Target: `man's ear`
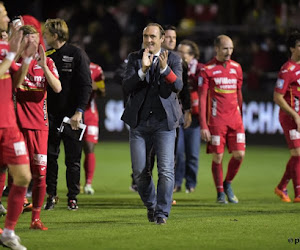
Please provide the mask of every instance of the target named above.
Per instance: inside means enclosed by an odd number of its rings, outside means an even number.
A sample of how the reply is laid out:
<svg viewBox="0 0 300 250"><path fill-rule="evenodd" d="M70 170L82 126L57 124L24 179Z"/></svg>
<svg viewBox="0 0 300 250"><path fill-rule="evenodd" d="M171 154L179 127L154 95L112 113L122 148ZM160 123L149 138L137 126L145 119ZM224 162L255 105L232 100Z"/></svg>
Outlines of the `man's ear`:
<svg viewBox="0 0 300 250"><path fill-rule="evenodd" d="M55 34L53 35L55 40L58 40L58 34L57 33L53 33Z"/></svg>

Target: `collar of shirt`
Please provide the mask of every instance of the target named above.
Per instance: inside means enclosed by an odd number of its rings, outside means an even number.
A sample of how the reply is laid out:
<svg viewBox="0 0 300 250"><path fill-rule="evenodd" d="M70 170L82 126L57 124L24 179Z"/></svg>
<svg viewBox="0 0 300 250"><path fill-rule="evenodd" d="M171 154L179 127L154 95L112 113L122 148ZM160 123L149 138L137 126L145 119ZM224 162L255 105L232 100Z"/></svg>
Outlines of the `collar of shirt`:
<svg viewBox="0 0 300 250"><path fill-rule="evenodd" d="M153 63L157 63L155 62L157 61L159 56L161 52L161 48L155 55L154 53ZM153 55L149 53L149 56Z"/></svg>

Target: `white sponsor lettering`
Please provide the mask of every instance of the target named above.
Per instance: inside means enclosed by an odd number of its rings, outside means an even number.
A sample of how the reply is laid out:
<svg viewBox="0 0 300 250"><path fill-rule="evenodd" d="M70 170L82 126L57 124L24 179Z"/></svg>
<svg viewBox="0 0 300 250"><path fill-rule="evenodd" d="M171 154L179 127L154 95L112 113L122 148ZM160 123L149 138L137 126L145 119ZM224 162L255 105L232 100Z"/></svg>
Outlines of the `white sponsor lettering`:
<svg viewBox="0 0 300 250"><path fill-rule="evenodd" d="M33 156L34 164L37 165L46 166L47 164L47 155L41 154L34 154Z"/></svg>
<svg viewBox="0 0 300 250"><path fill-rule="evenodd" d="M25 143L24 141L20 141L22 142L17 142L13 144L14 148L14 149L16 156L26 155L27 153Z"/></svg>
<svg viewBox="0 0 300 250"><path fill-rule="evenodd" d="M223 72L220 70L216 70L218 71L213 71L213 75L217 74L221 74Z"/></svg>
<svg viewBox="0 0 300 250"><path fill-rule="evenodd" d="M214 78L214 80L216 84L216 85L225 84L237 84L237 79L233 78L235 79L230 79L226 77L221 77L217 78Z"/></svg>
<svg viewBox="0 0 300 250"><path fill-rule="evenodd" d="M64 55L62 59L62 61L67 62L72 62L73 61L73 57L71 57Z"/></svg>
<svg viewBox="0 0 300 250"><path fill-rule="evenodd" d="M300 70L299 70L295 73L296 75L300 74Z"/></svg>
<svg viewBox="0 0 300 250"><path fill-rule="evenodd" d="M262 102L258 103L253 101L247 104L243 103L243 120L245 131L251 134L259 133L262 134L274 134L278 132L282 134L283 132L279 120L278 116L279 112L279 106L271 102L266 103Z"/></svg>

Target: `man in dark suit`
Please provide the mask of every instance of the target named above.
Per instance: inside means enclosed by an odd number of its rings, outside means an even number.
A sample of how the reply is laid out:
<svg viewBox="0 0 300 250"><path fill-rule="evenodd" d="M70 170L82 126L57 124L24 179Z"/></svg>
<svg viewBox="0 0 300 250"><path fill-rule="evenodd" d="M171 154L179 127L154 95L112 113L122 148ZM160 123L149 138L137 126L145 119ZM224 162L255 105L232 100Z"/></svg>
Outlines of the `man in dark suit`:
<svg viewBox="0 0 300 250"><path fill-rule="evenodd" d="M181 60L179 56L172 52L162 49L161 45L164 39L164 30L158 23L149 23L143 31L143 45L144 49L131 53L128 57L128 62L123 81L123 87L125 94L129 96L122 118L122 120L130 126L130 144L133 175L138 187L138 191L144 204L148 210L148 221L160 224L165 224L171 208L174 183L174 153L176 129L181 121L182 117L182 112L178 101L177 94L182 88L182 71ZM157 195L151 174L149 173L147 161L153 146L157 156L158 176Z"/></svg>

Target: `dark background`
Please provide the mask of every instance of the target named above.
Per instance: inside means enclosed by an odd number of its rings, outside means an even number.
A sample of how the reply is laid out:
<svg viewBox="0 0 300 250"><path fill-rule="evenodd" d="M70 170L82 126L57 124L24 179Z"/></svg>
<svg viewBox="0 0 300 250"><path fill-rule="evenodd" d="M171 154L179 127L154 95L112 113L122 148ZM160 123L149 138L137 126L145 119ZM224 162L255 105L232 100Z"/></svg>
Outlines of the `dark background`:
<svg viewBox="0 0 300 250"><path fill-rule="evenodd" d="M220 34L227 34L233 39L235 47L233 58L241 64L244 75L243 94L246 108L244 116L248 142L258 144L285 144L283 136L278 130L269 129L278 123L276 108L272 102L273 90L280 67L287 59L287 49L285 45L286 36L293 30L298 29L300 24L300 5L298 1L269 0L271 1L257 0L252 1L226 0L125 0L121 1L73 0L57 0L49 1L35 0L11 1L4 1L10 18L16 15L31 14L43 23L48 18L62 17L68 23L70 34L70 41L81 45L85 50L92 61L98 64L103 68L106 78L107 97L97 100L100 114L100 140L127 140L127 130L119 119L122 112L121 67L129 52L140 49L142 41L142 30L148 22L157 22L163 25L170 24L177 27L177 43L184 39L190 39L197 43L201 51L200 61L204 63L214 56L213 39Z"/></svg>

